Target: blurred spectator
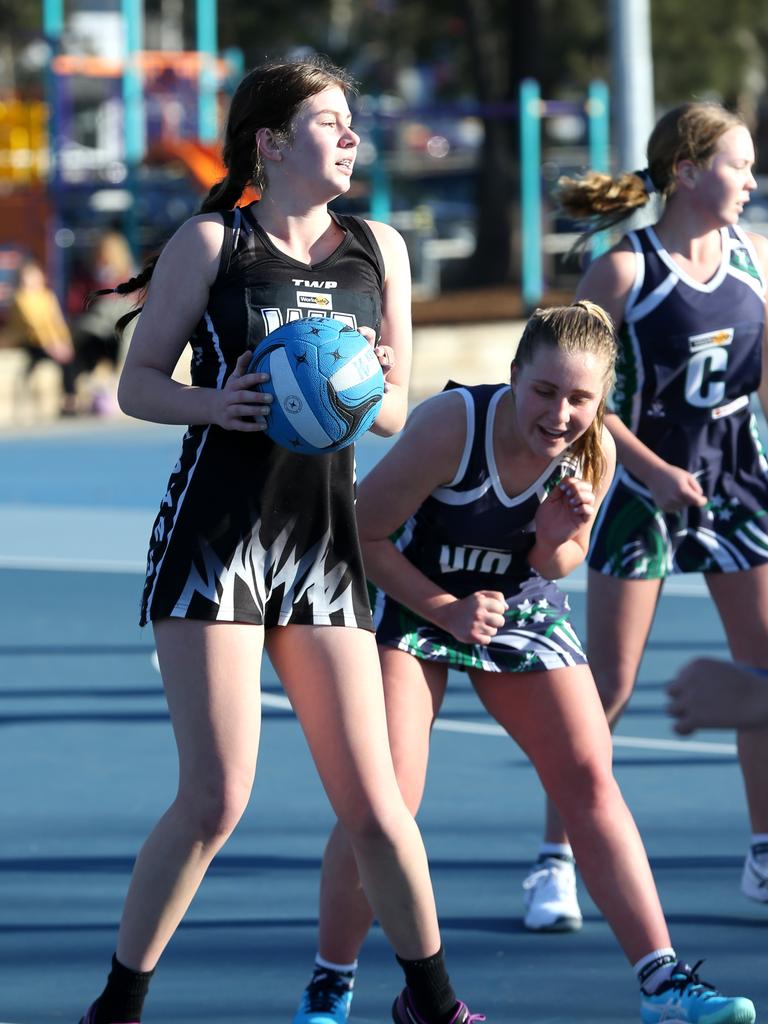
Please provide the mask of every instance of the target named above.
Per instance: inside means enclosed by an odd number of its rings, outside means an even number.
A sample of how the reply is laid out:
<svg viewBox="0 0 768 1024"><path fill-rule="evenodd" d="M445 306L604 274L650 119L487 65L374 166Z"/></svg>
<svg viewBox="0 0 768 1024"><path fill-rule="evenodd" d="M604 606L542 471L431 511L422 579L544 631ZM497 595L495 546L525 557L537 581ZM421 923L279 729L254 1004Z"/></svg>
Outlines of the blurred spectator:
<svg viewBox="0 0 768 1024"><path fill-rule="evenodd" d="M6 333L6 344L25 350L29 355L28 375L41 360L50 360L61 366L64 392L61 411L64 416L76 413L75 396L75 352L72 337L56 295L48 286L44 271L34 259L26 258L19 265L17 284L10 305Z"/></svg>
<svg viewBox="0 0 768 1024"><path fill-rule="evenodd" d="M75 376L84 373L91 373L102 363L110 370L110 382L93 390L92 411L98 413L108 413L115 407L114 386L117 371L122 362L122 352L115 325L119 318L134 307L134 298L110 294L89 298L96 290L112 288L134 276L135 266L130 246L124 235L116 230L108 230L99 239L92 250L87 267L73 278L67 299L75 351Z"/></svg>

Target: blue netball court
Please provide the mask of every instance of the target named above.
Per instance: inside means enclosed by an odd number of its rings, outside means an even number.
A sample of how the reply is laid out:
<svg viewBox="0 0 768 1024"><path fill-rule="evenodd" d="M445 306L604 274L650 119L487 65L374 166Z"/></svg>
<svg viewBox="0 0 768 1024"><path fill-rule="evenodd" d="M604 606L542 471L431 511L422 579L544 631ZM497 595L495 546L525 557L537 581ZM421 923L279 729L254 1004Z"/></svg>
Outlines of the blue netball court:
<svg viewBox="0 0 768 1024"><path fill-rule="evenodd" d="M175 790L175 749L153 653L152 632L137 627L146 540L182 435L179 428L102 422L7 435L0 442L0 777L2 781L0 869L0 1021L15 1024L74 1024L103 985L133 857ZM430 858L451 976L461 997L492 1024L633 1024L640 1018L636 982L606 925L582 888L585 928L574 935L530 935L521 926L521 884L537 848L542 822L542 793L527 759L484 713L463 677L456 674L435 736L427 791L420 820ZM218 858L156 973L144 1017L145 1024L288 1024L310 972L315 946L320 858L332 818L296 721L268 664L264 673L264 727L256 788L239 830ZM722 631L699 578L669 585L641 671L641 683L615 738L615 770L646 842L678 952L691 962L706 957L701 974L727 992L750 995L762 1021L768 1014L768 906L747 902L738 885L750 833L732 734L711 732L684 741L674 736L663 710L665 681L695 652L726 656ZM353 1024L385 1024L402 977L380 930L373 930L363 952L352 1013ZM578 573L566 586L583 634L584 582ZM387 442L371 438L359 448L361 473L379 457Z"/></svg>

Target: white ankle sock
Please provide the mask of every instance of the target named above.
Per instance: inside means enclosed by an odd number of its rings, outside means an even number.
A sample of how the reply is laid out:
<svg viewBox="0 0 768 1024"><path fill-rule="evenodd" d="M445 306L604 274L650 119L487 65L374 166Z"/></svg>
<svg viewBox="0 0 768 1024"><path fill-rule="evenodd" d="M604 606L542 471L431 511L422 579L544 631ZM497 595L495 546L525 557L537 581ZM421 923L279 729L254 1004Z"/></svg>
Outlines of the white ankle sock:
<svg viewBox="0 0 768 1024"><path fill-rule="evenodd" d="M660 986L671 977L673 969L677 962L677 957L674 948L668 947L651 952L635 963L633 968L640 983L641 990L648 995L654 994Z"/></svg>
<svg viewBox="0 0 768 1024"><path fill-rule="evenodd" d="M751 851L754 858L762 865L768 866L768 833L753 833L751 837Z"/></svg>
<svg viewBox="0 0 768 1024"><path fill-rule="evenodd" d="M349 964L339 964L326 960L317 953L315 959L315 965L320 968L333 970L338 973L349 974L354 974L358 967L358 963L357 959Z"/></svg>

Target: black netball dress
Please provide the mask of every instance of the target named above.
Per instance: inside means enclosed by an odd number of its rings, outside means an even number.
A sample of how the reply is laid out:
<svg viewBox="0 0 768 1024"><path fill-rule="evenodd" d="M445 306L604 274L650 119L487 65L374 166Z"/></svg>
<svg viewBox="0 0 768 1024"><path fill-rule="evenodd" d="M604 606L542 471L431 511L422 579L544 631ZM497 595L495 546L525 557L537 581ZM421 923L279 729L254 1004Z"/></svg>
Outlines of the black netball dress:
<svg viewBox="0 0 768 1024"><path fill-rule="evenodd" d="M485 589L498 590L506 597L505 623L487 645L463 643L378 590L374 592L373 606L378 644L396 648L423 660L445 663L455 668L503 672L541 671L586 663L582 647L570 623L568 600L554 581L542 577L528 562L528 555L535 542L534 516L541 502L565 476L580 476L580 467L570 451L555 459L525 491L512 497L504 491L494 456L493 427L498 403L509 390L509 385L482 385L456 389L464 401L467 424L466 441L455 480L434 490L393 539L396 546L415 567L457 599Z"/></svg>
<svg viewBox="0 0 768 1024"><path fill-rule="evenodd" d="M262 433L227 432L214 424L189 427L152 531L140 623L167 617L274 625L317 624L372 628L354 512L354 448L318 455L300 455L277 446ZM281 324L300 317L334 316L355 328L365 326L380 330L384 269L381 252L367 224L356 217L333 215L346 235L336 250L323 261L310 267L278 251L247 209L224 213L225 235L218 275L212 287L207 307L190 340L192 350L191 379L195 386L222 388L240 355Z"/></svg>

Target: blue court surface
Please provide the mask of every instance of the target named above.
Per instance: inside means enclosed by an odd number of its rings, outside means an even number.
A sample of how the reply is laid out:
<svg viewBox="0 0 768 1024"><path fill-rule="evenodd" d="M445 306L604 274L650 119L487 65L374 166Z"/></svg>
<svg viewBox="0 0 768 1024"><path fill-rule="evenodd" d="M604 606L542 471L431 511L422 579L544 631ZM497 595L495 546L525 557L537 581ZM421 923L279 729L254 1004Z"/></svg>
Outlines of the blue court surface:
<svg viewBox="0 0 768 1024"><path fill-rule="evenodd" d="M75 1023L104 983L133 856L172 796L175 784L175 751L149 632L136 625L146 539L181 437L181 429L100 421L0 438L0 760L2 835L0 858L0 1021L16 1024ZM640 1019L636 982L608 928L582 888L583 932L558 936L531 935L521 928L521 884L541 837L542 799L536 777L522 753L489 720L462 676L456 674L434 739L428 787L420 820L430 857L451 975L461 997L493 1024L597 1022L629 1024ZM321 853L332 819L298 727L273 674L266 666L263 742L255 791L237 833L219 856L158 969L144 1015L145 1024L288 1024L310 971L315 949L317 890ZM691 962L706 956L701 974L726 991L751 995L763 1020L768 1013L768 907L744 900L738 882L750 831L732 734L711 732L688 741L676 739L663 712L665 680L694 653L726 654L722 631L699 578L669 584L642 668L640 685L615 739L615 770L645 839L678 951ZM352 1017L359 1024L385 1024L402 977L382 934L374 928L362 954ZM568 582L577 626L583 632L584 574ZM372 438L359 447L363 473L387 443Z"/></svg>

